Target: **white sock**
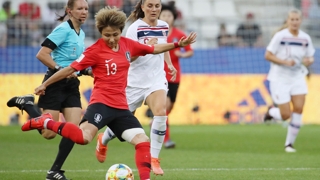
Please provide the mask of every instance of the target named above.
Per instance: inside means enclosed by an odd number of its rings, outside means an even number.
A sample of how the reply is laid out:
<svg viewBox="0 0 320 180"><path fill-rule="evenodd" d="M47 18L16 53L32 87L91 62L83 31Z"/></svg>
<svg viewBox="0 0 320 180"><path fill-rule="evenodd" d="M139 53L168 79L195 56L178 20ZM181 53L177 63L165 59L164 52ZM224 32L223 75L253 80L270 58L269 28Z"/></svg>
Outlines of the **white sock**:
<svg viewBox="0 0 320 180"><path fill-rule="evenodd" d="M285 145L286 146L290 144L293 145L297 136L299 131L302 124L302 114L292 113L291 121L288 127L287 135Z"/></svg>
<svg viewBox="0 0 320 180"><path fill-rule="evenodd" d="M47 125L48 121L53 120L48 118L46 119L45 120L43 125L44 129L47 129Z"/></svg>
<svg viewBox="0 0 320 180"><path fill-rule="evenodd" d="M166 124L167 116L154 116L153 121L151 128L150 137L151 141L150 146L151 157L156 158L158 158L162 147L165 135L166 129Z"/></svg>
<svg viewBox="0 0 320 180"><path fill-rule="evenodd" d="M107 128L104 132L102 139L102 144L107 145L107 143L111 140L115 138L115 135L109 127L107 127Z"/></svg>
<svg viewBox="0 0 320 180"><path fill-rule="evenodd" d="M273 107L269 109L269 113L271 117L272 116L274 119L278 120L282 120L281 113L280 114L280 109L275 107Z"/></svg>

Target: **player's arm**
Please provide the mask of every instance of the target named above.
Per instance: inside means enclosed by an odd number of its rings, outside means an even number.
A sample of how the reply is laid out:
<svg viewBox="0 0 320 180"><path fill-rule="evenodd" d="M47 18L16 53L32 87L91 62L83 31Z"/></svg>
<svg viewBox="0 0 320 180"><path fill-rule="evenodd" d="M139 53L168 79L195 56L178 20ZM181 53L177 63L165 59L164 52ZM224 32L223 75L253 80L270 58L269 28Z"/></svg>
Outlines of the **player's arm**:
<svg viewBox="0 0 320 180"><path fill-rule="evenodd" d="M314 60L314 57L304 57L302 63L307 67L308 67L313 64Z"/></svg>
<svg viewBox="0 0 320 180"><path fill-rule="evenodd" d="M296 63L292 60L283 60L275 56L272 52L268 51L266 51L265 55L265 59L276 64L288 66L294 66L295 64Z"/></svg>
<svg viewBox="0 0 320 180"><path fill-rule="evenodd" d="M178 47L184 47L195 42L196 42L196 38L197 36L195 32L191 32L188 37L184 38L184 37L179 40L179 42L171 43L160 44L156 44L154 45L154 49L153 54L157 54L165 52Z"/></svg>
<svg viewBox="0 0 320 180"><path fill-rule="evenodd" d="M284 60L279 58L275 55L278 51L280 48L280 42L283 37L283 35L278 32L272 38L269 44L265 53L265 59L273 63L280 65L290 66L294 66L295 64L296 63L292 60Z"/></svg>
<svg viewBox="0 0 320 180"><path fill-rule="evenodd" d="M314 60L315 47L314 49L314 47L311 39L309 35L308 40L308 44L309 44L307 48L306 58L305 56L302 62L304 65L308 67L313 64Z"/></svg>
<svg viewBox="0 0 320 180"><path fill-rule="evenodd" d="M169 74L172 76L171 79L171 81L174 81L176 78L177 71L175 67L173 66L170 55L169 51L168 51L164 53L164 58L169 70L170 70Z"/></svg>
<svg viewBox="0 0 320 180"><path fill-rule="evenodd" d="M38 87L36 88L34 93L38 95L44 95L46 87L69 76L75 72L76 72L76 70L70 66L67 67L62 69L54 74L44 82Z"/></svg>
<svg viewBox="0 0 320 180"><path fill-rule="evenodd" d="M182 50L175 51L175 55L178 57L184 58L188 58L194 55L194 51L191 49L189 50L188 50L184 52L180 51Z"/></svg>

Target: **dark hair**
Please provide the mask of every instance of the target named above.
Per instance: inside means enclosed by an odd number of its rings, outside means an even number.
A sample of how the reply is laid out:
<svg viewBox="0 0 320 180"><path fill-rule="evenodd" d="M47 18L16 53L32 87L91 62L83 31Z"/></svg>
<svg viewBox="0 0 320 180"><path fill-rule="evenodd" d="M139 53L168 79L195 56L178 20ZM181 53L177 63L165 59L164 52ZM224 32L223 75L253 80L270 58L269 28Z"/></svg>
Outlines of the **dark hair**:
<svg viewBox="0 0 320 180"><path fill-rule="evenodd" d="M135 21L140 18L144 18L145 16L144 12L143 12L141 7L143 3L144 5L145 1L146 0L139 0L139 1L136 5L134 9L131 13L127 20L128 21Z"/></svg>
<svg viewBox="0 0 320 180"><path fill-rule="evenodd" d="M10 1L6 1L2 4L2 8L5 9L10 8L11 2Z"/></svg>
<svg viewBox="0 0 320 180"><path fill-rule="evenodd" d="M167 3L169 4L162 4L161 12L165 10L167 10L171 12L173 14L174 20L176 20L178 16L178 13L174 5L174 3L169 3L171 4Z"/></svg>
<svg viewBox="0 0 320 180"><path fill-rule="evenodd" d="M58 18L55 20L60 21L62 22L67 15L68 14L67 9L72 9L74 7L75 3L77 0L68 0L67 4L65 8L65 14L62 16L61 16L57 14Z"/></svg>
<svg viewBox="0 0 320 180"><path fill-rule="evenodd" d="M102 30L106 27L110 26L111 27L119 28L121 32L122 32L125 26L126 19L126 15L123 11L119 11L119 9L115 7L112 8L108 6L106 7L101 9L97 12L95 16L95 20L96 26L99 32L102 33Z"/></svg>

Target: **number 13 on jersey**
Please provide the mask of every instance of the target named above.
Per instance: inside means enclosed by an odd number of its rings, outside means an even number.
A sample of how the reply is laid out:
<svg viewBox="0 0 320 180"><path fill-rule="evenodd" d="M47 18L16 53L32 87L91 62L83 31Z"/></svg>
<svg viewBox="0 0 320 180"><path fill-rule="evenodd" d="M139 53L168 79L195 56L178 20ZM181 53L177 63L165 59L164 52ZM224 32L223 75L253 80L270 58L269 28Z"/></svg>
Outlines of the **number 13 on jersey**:
<svg viewBox="0 0 320 180"><path fill-rule="evenodd" d="M107 75L112 75L116 74L117 70L117 64L115 63L111 63L110 65L110 61L114 60L112 59L108 59L110 60L105 60L105 63L107 64L105 64L107 72Z"/></svg>

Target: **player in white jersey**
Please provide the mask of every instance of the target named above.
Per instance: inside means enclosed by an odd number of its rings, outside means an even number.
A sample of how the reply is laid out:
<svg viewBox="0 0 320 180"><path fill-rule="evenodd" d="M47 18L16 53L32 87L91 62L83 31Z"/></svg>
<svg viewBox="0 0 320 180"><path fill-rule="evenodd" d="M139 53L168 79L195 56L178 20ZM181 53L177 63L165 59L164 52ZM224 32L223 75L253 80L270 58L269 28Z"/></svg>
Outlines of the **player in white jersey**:
<svg viewBox="0 0 320 180"><path fill-rule="evenodd" d="M268 46L266 51L265 58L271 62L271 67L267 78L270 82L270 89L272 98L274 102L279 107L273 107L269 109L265 116L265 120L273 119L284 120L291 118L291 122L289 123L285 145L285 152L297 152L293 147L294 143L302 124L302 114L305 101L305 96L308 92L305 78L308 72L307 67L313 63L315 50L310 37L307 33L303 32L300 28L302 17L301 12L295 9L288 12L287 25L288 27L276 33ZM290 110L290 102L292 103L294 109Z"/></svg>
<svg viewBox="0 0 320 180"><path fill-rule="evenodd" d="M168 85L164 68L164 61L165 61L174 80L176 76L177 71L172 64L169 52L156 55L149 55L131 58L136 60L131 63L128 74L128 84L126 91L127 99L130 111L134 113L136 109L140 107L144 101L150 108L154 116L151 128L150 136L151 140L150 149L152 159L151 162L151 170L157 175L163 175L164 173L160 166L159 156L163 143L166 132L166 122L167 118L166 113L166 105ZM126 37L137 41L144 44L153 44L155 43L160 44L167 43L167 38L169 27L167 23L158 19L161 11L161 0L140 0L136 6L135 9L129 17L128 20L134 23L130 26L127 31ZM102 145L106 145L114 136L113 132L108 128L104 133L102 137L98 137L98 146L99 144L99 138L101 138Z"/></svg>

